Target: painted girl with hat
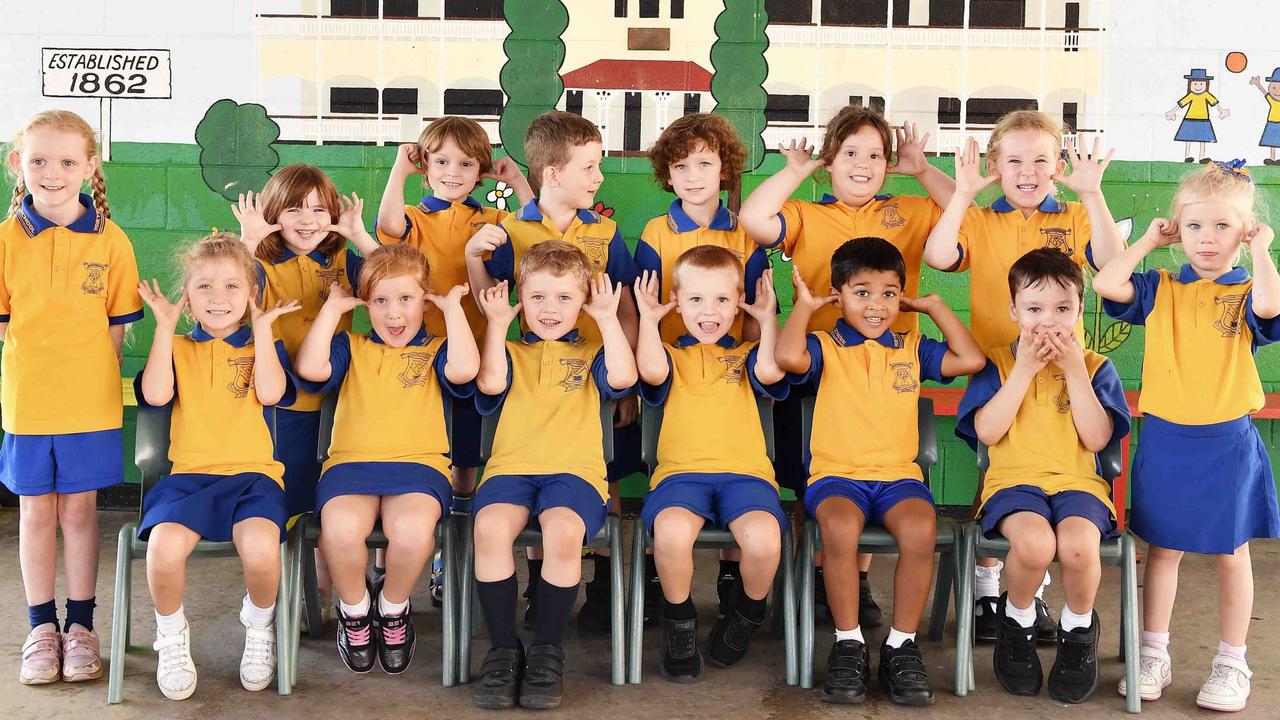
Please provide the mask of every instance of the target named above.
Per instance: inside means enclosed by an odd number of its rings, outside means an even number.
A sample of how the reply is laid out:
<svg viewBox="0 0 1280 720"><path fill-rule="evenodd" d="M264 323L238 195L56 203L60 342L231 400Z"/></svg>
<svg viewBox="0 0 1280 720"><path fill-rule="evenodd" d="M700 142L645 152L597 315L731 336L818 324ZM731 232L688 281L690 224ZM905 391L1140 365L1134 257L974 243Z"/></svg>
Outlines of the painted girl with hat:
<svg viewBox="0 0 1280 720"><path fill-rule="evenodd" d="M1219 119L1226 119L1229 115L1229 110L1225 106L1220 106L1217 98L1208 92L1209 82L1214 79L1202 68L1193 68L1189 74L1183 76L1187 81L1187 94L1182 97L1175 106L1165 114L1167 120L1175 120L1179 109L1183 107L1188 108L1174 138L1175 142L1186 142L1186 152L1185 163L1197 162L1191 151L1191 143L1199 142L1199 163L1205 163L1209 161L1205 154L1205 144L1217 142L1209 114L1209 108L1217 105Z"/></svg>
<svg viewBox="0 0 1280 720"><path fill-rule="evenodd" d="M1270 157L1262 161L1266 165L1280 165L1280 160L1277 159L1277 148L1280 148L1280 67L1276 67L1265 81L1267 85L1263 87L1263 81L1259 76L1255 76L1250 79L1250 83L1263 93L1264 100L1268 103L1269 110L1259 145L1270 149Z"/></svg>

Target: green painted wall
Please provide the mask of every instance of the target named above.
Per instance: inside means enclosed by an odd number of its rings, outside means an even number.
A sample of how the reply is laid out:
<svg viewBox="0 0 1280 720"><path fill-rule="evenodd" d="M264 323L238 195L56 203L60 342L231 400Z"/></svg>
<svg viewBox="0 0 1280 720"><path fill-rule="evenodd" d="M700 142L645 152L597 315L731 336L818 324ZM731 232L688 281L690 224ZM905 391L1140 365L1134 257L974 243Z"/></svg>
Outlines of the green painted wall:
<svg viewBox="0 0 1280 720"><path fill-rule="evenodd" d="M116 143L105 171L113 217L132 238L143 277L158 277L166 290L170 290L177 274L174 258L180 246L216 229L237 229L228 202L206 185L200 164L200 149L197 145L171 144ZM355 192L365 199L366 224L371 227L394 155L393 147L285 145L277 145L281 166L302 161L324 167L342 192ZM1140 235L1154 216L1167 212L1178 179L1193 167L1180 163L1115 161L1108 170L1104 190L1115 218L1133 217L1134 236ZM628 241L633 244L648 219L663 212L672 198L656 188L648 161L641 157L608 157L604 163L606 180L596 199L611 209ZM969 504L976 481L973 453L953 435L954 422L944 418L940 424L940 462L932 478L936 497L943 504ZM945 274L926 269L922 287L937 292L967 320L967 274ZM1109 353L1129 389L1139 388L1143 331L1139 326L1125 342ZM143 366L154 327L149 318L132 327L126 342L125 375L133 375ZM1263 196L1271 207L1280 208L1280 167L1251 168ZM1265 349L1257 357L1265 391L1280 392L1280 351ZM757 172L744 178L744 195L783 165L780 155L769 154ZM1099 314L1095 296L1086 297L1086 329L1104 331L1113 321ZM904 194L923 193L912 179L891 177L885 191ZM1280 432L1271 421L1259 422L1274 458L1280 454ZM777 272L784 312L790 307L789 271ZM1160 251L1149 262L1154 266L1174 267L1181 262L1169 251ZM796 197L817 199L825 188L811 182L802 187ZM415 203L421 194L418 187L408 187L405 200ZM952 158L935 158L934 163L950 173ZM6 197L11 188L8 177L0 182L0 197ZM480 202L493 183L488 182L475 193ZM641 493L643 485L636 481L625 486L634 493ZM131 428L126 428L126 447L132 447ZM937 330L926 322L925 330L937 338ZM783 265L780 255L774 257L775 266Z"/></svg>

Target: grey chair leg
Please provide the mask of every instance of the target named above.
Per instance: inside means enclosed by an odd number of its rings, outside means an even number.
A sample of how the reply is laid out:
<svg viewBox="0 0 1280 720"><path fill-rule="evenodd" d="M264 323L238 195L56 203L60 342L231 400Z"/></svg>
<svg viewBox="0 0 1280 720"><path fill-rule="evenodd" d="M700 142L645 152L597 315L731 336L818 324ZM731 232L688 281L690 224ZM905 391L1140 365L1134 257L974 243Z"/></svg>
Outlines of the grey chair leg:
<svg viewBox="0 0 1280 720"><path fill-rule="evenodd" d="M301 638L300 625L302 609L304 588L303 579L303 550L305 546L301 533L297 533L290 541L292 546L289 563L289 571L291 579L292 587L287 609L291 630L288 640L292 653L291 674L291 681L296 687L298 679L298 660Z"/></svg>
<svg viewBox="0 0 1280 720"><path fill-rule="evenodd" d="M304 589L302 593L304 607L308 621L308 634L311 639L318 640L324 637L323 619L318 590L318 578L315 557L316 546L309 542L304 536L301 543L303 567Z"/></svg>
<svg viewBox="0 0 1280 720"><path fill-rule="evenodd" d="M798 609L799 621L798 664L800 687L808 689L813 688L814 643L814 558L817 528L817 523L812 520L806 523L804 539L801 544L801 553L799 561L799 605Z"/></svg>
<svg viewBox="0 0 1280 720"><path fill-rule="evenodd" d="M960 555L961 560L956 579L958 589L956 614L957 620L957 629L954 691L957 696L964 697L975 688L973 683L974 613L974 567L976 560L977 524L969 524L964 531Z"/></svg>
<svg viewBox="0 0 1280 720"><path fill-rule="evenodd" d="M626 685L626 661L627 657L625 615L626 597L623 576L623 559L621 537L622 533L620 517L611 514L606 520L609 536L609 544L611 555L611 626L612 633L611 680L614 685Z"/></svg>
<svg viewBox="0 0 1280 720"><path fill-rule="evenodd" d="M294 655L291 651L293 646L291 638L296 636L296 631L292 631L289 620L290 614L287 610L290 606L294 589L291 581L290 566L290 538L280 545L280 577L276 609L276 622L277 686L279 695L288 695L292 693L294 673L293 668Z"/></svg>
<svg viewBox="0 0 1280 720"><path fill-rule="evenodd" d="M634 519L633 532L632 558L628 591L627 683L639 684L642 680L644 572L644 558L647 542L647 534L643 520L638 517Z"/></svg>
<svg viewBox="0 0 1280 720"><path fill-rule="evenodd" d="M1135 539L1126 532L1120 539L1121 547L1121 561L1123 606L1121 614L1128 619L1122 623L1126 636L1122 645L1126 655L1125 666L1126 685L1130 690L1126 699L1126 710L1130 713L1138 713L1142 710L1140 693L1134 691L1139 685L1139 625L1138 588Z"/></svg>
<svg viewBox="0 0 1280 720"><path fill-rule="evenodd" d="M782 580L782 594L780 604L776 593L774 597L775 606L779 606L782 617L785 658L785 680L788 685L794 686L799 683L797 636L795 572L794 548L790 528L781 535L781 562L780 573Z"/></svg>
<svg viewBox="0 0 1280 720"><path fill-rule="evenodd" d="M456 522L453 516L446 514L441 520L441 545L440 550L444 567L443 583L442 632L442 686L451 687L456 684L458 671L457 662L458 629L457 608L458 601L457 592L456 541L455 527Z"/></svg>
<svg viewBox="0 0 1280 720"><path fill-rule="evenodd" d="M136 527L136 523L127 523L120 530L118 536L115 585L113 603L113 617L111 645L108 673L108 704L118 704L122 701L124 666L128 643L129 627L131 620L131 569L132 557L131 546Z"/></svg>
<svg viewBox="0 0 1280 720"><path fill-rule="evenodd" d="M458 613L459 640L458 645L458 683L463 684L470 682L470 656L471 652L474 579L474 559L473 516L468 516L460 525L461 540L458 544L458 553L461 558L460 587Z"/></svg>
<svg viewBox="0 0 1280 720"><path fill-rule="evenodd" d="M938 559L937 576L934 591L933 605L928 633L928 638L933 641L938 641L942 639L950 600L951 587L954 573L954 562L953 558L956 551L954 542L949 552L942 553Z"/></svg>

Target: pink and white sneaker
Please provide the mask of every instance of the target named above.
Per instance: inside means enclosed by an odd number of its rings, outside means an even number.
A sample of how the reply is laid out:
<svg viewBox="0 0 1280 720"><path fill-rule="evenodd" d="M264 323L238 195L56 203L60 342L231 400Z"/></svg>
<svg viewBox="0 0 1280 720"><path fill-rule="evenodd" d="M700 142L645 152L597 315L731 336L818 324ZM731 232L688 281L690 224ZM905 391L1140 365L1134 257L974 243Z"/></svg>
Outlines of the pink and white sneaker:
<svg viewBox="0 0 1280 720"><path fill-rule="evenodd" d="M62 679L66 682L79 682L97 679L102 676L103 668L100 655L100 645L98 636L92 631L72 630L62 634Z"/></svg>
<svg viewBox="0 0 1280 720"><path fill-rule="evenodd" d="M31 630L23 646L19 680L25 685L49 684L57 681L61 678L62 646L60 634L56 629L56 625L45 624ZM49 631L49 626L55 629Z"/></svg>

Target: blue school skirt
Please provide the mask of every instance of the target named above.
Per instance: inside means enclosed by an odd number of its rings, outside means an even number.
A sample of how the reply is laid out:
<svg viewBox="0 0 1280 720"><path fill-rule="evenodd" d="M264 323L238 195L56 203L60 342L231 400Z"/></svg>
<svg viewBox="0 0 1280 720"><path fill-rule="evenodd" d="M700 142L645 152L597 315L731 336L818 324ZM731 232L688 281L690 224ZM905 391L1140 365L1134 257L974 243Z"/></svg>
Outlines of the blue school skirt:
<svg viewBox="0 0 1280 720"><path fill-rule="evenodd" d="M249 518L260 517L270 520L280 528L280 542L286 539L285 525L288 518L285 507L285 494L276 481L260 473L246 472L233 475L219 475L192 473L175 474L165 477L149 490L143 500L143 516L137 536L145 542L152 528L161 523L174 522L194 531L204 539L215 542L232 541L232 529L236 523Z"/></svg>
<svg viewBox="0 0 1280 720"><path fill-rule="evenodd" d="M442 510L442 517L447 516L452 503L452 488L448 478L435 469L423 464L404 462L351 462L334 465L323 475L317 487L314 503L318 513L330 499L345 495L391 496L410 493L423 493L435 498Z"/></svg>
<svg viewBox="0 0 1280 720"><path fill-rule="evenodd" d="M1182 425L1146 415L1132 469L1132 506L1130 528L1142 539L1155 546L1182 551L1211 554L1229 554L1252 539L1280 537L1280 514L1270 460L1256 427L1248 416L1210 425Z"/></svg>
<svg viewBox="0 0 1280 720"><path fill-rule="evenodd" d="M1216 136L1210 120L1183 119L1173 140L1181 142L1216 142Z"/></svg>
<svg viewBox="0 0 1280 720"><path fill-rule="evenodd" d="M1280 147L1280 122L1268 121L1265 125L1259 144L1261 146L1275 148Z"/></svg>
<svg viewBox="0 0 1280 720"><path fill-rule="evenodd" d="M321 413L317 411L294 411L282 408L276 408L277 434L274 457L284 465L284 489L289 518L315 510L316 491L321 471L321 464L318 458L318 445Z"/></svg>

